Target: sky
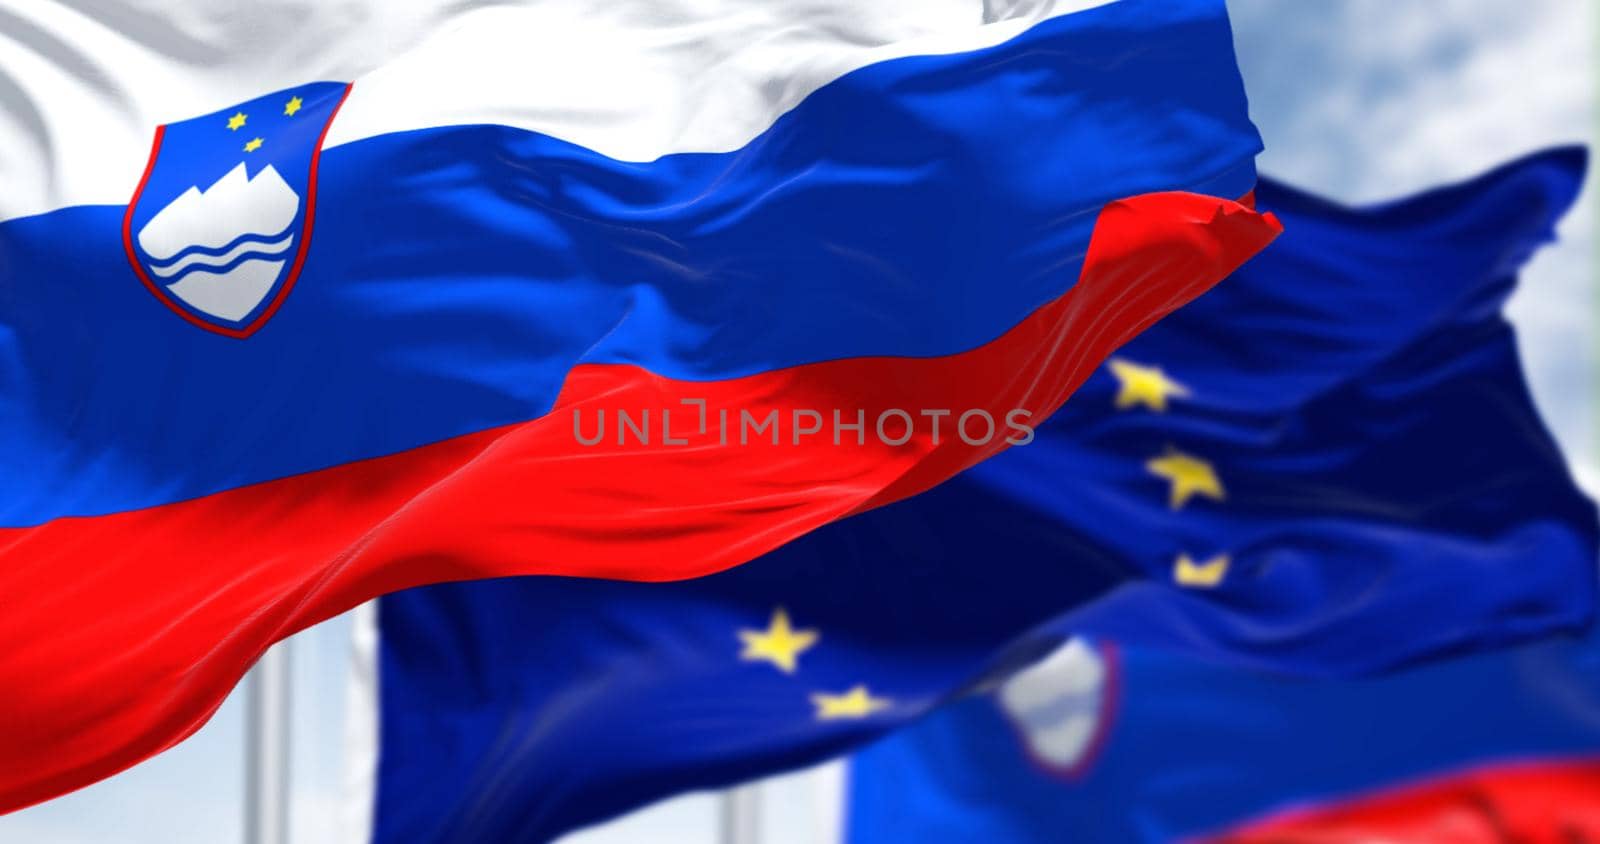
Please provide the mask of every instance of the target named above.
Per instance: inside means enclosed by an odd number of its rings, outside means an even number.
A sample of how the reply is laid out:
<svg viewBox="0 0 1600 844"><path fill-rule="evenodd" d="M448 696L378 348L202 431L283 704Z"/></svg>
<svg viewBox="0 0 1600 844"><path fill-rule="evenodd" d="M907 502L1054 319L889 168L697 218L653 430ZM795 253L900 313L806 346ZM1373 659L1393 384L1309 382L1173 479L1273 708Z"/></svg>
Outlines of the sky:
<svg viewBox="0 0 1600 844"><path fill-rule="evenodd" d="M1550 145L1594 140L1599 4L1560 0L1490 3L1467 0L1230 0L1239 57L1255 120L1266 142L1261 172L1342 201L1356 203L1388 199L1471 176L1507 159ZM0 840L36 844L215 844L241 840L243 706L237 692L206 727L182 745L117 777L63 798L0 819ZM1596 410L1596 192L1591 178L1578 209L1560 228L1561 241L1534 259L1510 308L1537 403L1589 491L1600 489ZM345 842L341 798L347 679L352 623L343 617L300 635L291 646L294 683L292 840L297 844ZM759 786L762 844L819 844L831 838L837 768L796 773ZM719 803L712 794L673 799L594 830L571 834L562 844L619 844L643 840L668 844L716 842Z"/></svg>

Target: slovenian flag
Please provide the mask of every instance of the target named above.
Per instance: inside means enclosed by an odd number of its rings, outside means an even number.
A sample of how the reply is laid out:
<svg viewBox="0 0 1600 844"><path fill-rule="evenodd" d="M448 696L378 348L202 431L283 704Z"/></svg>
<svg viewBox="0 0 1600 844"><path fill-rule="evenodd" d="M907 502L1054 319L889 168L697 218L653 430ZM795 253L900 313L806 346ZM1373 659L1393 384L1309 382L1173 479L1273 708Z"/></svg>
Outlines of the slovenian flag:
<svg viewBox="0 0 1600 844"><path fill-rule="evenodd" d="M1600 628L1577 636L1552 638L1510 649L1467 655L1363 681L1311 681L1232 668L1163 651L1074 639L988 695L959 702L865 750L849 763L841 842L870 844L891 839L946 844L980 841L1050 844L1064 840L1206 844L1483 844L1593 841L1600 832Z"/></svg>
<svg viewBox="0 0 1600 844"><path fill-rule="evenodd" d="M1125 340L1216 282L1272 239L1278 225L1248 207L1259 140L1248 119L1222 0L1127 0L1115 3L773 3L664 8L638 1L397 10L376 2L323 11L264 2L219 22L181 9L150 15L137 30L48 5L31 10L23 45L0 54L0 72L36 109L0 146L0 597L0 811L31 804L121 770L193 733L270 643L385 592L420 584L522 573L666 581L714 572L750 560L826 523L907 497L1020 442Z"/></svg>

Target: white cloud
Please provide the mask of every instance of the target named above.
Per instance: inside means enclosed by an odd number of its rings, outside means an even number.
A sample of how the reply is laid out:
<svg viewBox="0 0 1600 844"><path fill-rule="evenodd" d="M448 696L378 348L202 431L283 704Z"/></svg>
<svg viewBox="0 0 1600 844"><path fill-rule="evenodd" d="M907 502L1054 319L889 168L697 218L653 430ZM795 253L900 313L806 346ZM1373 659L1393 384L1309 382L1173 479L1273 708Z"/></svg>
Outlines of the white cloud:
<svg viewBox="0 0 1600 844"><path fill-rule="evenodd" d="M1290 3L1279 0L1231 0L1238 47L1255 118L1267 143L1261 171L1349 203L1388 199L1474 175L1508 159L1549 145L1585 141L1593 137L1596 64L1593 37L1598 6L1566 0L1534 0L1496 5L1475 0L1349 0L1343 3ZM1590 178L1577 210L1560 227L1561 241L1543 251L1531 264L1510 309L1536 399L1550 425L1583 476L1596 476L1596 336L1594 178Z"/></svg>

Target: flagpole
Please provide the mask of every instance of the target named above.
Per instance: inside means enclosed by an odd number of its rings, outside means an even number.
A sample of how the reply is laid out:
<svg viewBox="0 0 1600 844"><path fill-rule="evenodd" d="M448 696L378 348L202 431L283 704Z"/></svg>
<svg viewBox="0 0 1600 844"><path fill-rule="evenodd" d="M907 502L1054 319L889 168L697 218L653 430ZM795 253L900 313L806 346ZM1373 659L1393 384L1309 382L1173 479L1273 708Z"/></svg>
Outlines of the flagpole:
<svg viewBox="0 0 1600 844"><path fill-rule="evenodd" d="M285 640L267 651L252 670L247 685L245 801L244 834L246 844L289 844L289 773L291 676L291 645Z"/></svg>
<svg viewBox="0 0 1600 844"><path fill-rule="evenodd" d="M720 844L759 844L761 838L760 829L760 785L748 784L725 790L721 797L721 825Z"/></svg>
<svg viewBox="0 0 1600 844"><path fill-rule="evenodd" d="M377 660L378 634L378 601L370 601L350 611L351 631L346 688L343 762L344 772L342 786L338 841L360 844L370 841L375 807L378 730L378 683Z"/></svg>

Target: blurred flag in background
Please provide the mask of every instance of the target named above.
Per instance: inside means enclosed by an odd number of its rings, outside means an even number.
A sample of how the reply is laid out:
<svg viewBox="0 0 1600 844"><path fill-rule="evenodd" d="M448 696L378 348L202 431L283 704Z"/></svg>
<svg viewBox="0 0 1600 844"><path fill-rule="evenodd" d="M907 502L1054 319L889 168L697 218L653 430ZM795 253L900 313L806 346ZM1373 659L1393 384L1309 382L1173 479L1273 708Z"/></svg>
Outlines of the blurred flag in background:
<svg viewBox="0 0 1600 844"><path fill-rule="evenodd" d="M595 582L514 579L416 589L381 601L379 770L375 840L540 840L676 791L723 784L812 762L905 723L955 694L1034 659L1071 634L1089 632L1222 662L1308 674L1353 674L1580 626L1592 614L1596 519L1530 404L1501 307L1523 264L1572 201L1583 172L1583 152L1567 148L1530 157L1463 185L1368 209L1346 209L1267 182L1257 199L1284 219L1287 234L1259 259L1122 350L1031 443L974 468L922 496L828 527L731 572L655 588ZM1109 707L1115 699L1097 692L1069 707ZM1093 730L1062 741L1091 748ZM1114 659L1099 662L1109 683Z"/></svg>
<svg viewBox="0 0 1600 844"><path fill-rule="evenodd" d="M850 759L844 840L944 842L1211 842L1215 844L1501 844L1505 842L1587 842L1600 837L1600 634L1593 632L1441 661L1376 678L1314 681L1231 668L1171 653L1074 639L1045 660L1011 678L995 693L953 704Z"/></svg>

